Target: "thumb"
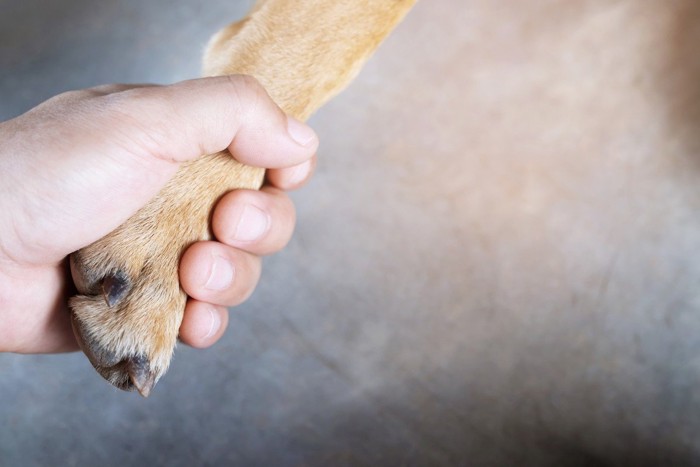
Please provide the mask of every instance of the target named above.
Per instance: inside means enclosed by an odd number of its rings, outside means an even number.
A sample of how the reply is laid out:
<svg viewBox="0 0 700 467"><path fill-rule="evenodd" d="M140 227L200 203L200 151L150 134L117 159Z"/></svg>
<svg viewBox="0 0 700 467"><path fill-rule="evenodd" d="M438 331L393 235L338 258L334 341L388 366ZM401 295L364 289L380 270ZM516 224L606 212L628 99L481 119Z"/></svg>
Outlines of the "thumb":
<svg viewBox="0 0 700 467"><path fill-rule="evenodd" d="M206 154L218 152L228 148L236 159L244 164L266 168L283 168L295 166L309 159L317 149L318 139L313 130L303 123L286 115L273 101L255 78L243 75L232 75L183 81L174 85L136 88L105 96L107 108L138 121L139 129L148 131L133 150L143 152L145 157L155 157L168 161L182 162Z"/></svg>

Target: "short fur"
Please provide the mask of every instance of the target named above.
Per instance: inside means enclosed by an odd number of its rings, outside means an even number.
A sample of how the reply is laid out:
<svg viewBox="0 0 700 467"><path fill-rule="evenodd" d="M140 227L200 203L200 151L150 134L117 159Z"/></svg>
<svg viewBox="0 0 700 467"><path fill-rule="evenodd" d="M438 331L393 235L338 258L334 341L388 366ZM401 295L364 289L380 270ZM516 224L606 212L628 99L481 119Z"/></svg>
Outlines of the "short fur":
<svg viewBox="0 0 700 467"><path fill-rule="evenodd" d="M186 300L178 279L178 263L183 251L194 242L211 238L209 219L213 206L223 193L238 188L259 189L264 175L263 170L244 166L234 161L227 152L206 156L184 165L158 196L114 232L71 256L72 275L80 294L70 300L74 329L83 349L98 372L115 386L128 390L136 388L145 396L168 368L176 342ZM349 83L370 55L414 4L416 0L368 0L360 2L339 2L331 0L260 0L245 19L226 28L213 37L205 54L204 67L206 75L246 74L256 77L266 88L273 99L288 113L303 120ZM113 300L106 300L104 286L118 275L127 293Z"/></svg>

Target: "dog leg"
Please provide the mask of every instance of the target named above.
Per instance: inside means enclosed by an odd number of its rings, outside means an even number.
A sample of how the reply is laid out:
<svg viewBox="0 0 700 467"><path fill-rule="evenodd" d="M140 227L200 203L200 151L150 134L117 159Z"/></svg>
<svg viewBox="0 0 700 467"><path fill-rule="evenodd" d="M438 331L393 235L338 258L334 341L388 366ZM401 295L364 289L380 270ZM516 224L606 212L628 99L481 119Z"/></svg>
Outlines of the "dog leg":
<svg viewBox="0 0 700 467"><path fill-rule="evenodd" d="M263 181L264 170L240 165L226 152L206 156L182 165L177 174L154 199L120 227L99 241L71 255L71 271L79 294L70 300L71 316L75 335L95 369L114 386L127 390L136 389L145 397L169 367L187 298L179 286L178 265L182 252L194 242L211 238L209 216L216 202L224 193L237 188L258 189ZM264 85L273 99L288 113L303 120L350 82L370 55L412 6L415 0L369 0L361 2L266 0L258 3L245 19L226 28L213 37L205 55L204 68L207 75L245 74L254 76Z"/></svg>

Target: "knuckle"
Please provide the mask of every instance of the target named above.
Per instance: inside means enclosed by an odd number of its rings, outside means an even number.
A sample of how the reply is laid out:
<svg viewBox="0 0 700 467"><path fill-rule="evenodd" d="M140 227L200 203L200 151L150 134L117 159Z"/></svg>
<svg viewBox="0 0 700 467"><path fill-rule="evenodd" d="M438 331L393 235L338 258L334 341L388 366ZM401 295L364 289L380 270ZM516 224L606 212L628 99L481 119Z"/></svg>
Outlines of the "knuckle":
<svg viewBox="0 0 700 467"><path fill-rule="evenodd" d="M68 104L78 102L96 96L90 89L81 89L79 90L72 90L60 93L46 100L41 106L47 106Z"/></svg>
<svg viewBox="0 0 700 467"><path fill-rule="evenodd" d="M268 94L260 82L254 77L250 75L229 75L226 78L230 91L237 106L240 112L255 114L260 109L269 98Z"/></svg>
<svg viewBox="0 0 700 467"><path fill-rule="evenodd" d="M264 92L264 89L259 81L254 76L250 75L243 74L231 75L227 78L235 85L243 88L251 92L257 93Z"/></svg>
<svg viewBox="0 0 700 467"><path fill-rule="evenodd" d="M125 85L111 84L104 84L106 85L101 85L89 88L90 89L85 90L95 97L104 95L111 94L121 91L125 89Z"/></svg>

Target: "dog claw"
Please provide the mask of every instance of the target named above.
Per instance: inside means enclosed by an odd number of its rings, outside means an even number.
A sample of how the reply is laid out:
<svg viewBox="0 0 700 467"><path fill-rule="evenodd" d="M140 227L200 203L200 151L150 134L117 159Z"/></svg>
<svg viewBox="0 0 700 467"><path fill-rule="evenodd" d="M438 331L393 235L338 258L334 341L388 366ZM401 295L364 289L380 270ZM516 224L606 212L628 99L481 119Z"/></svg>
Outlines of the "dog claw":
<svg viewBox="0 0 700 467"><path fill-rule="evenodd" d="M142 357L138 356L128 360L126 367L130 380L133 385L143 397L148 397L156 383L157 375L150 370L150 366L148 360Z"/></svg>

